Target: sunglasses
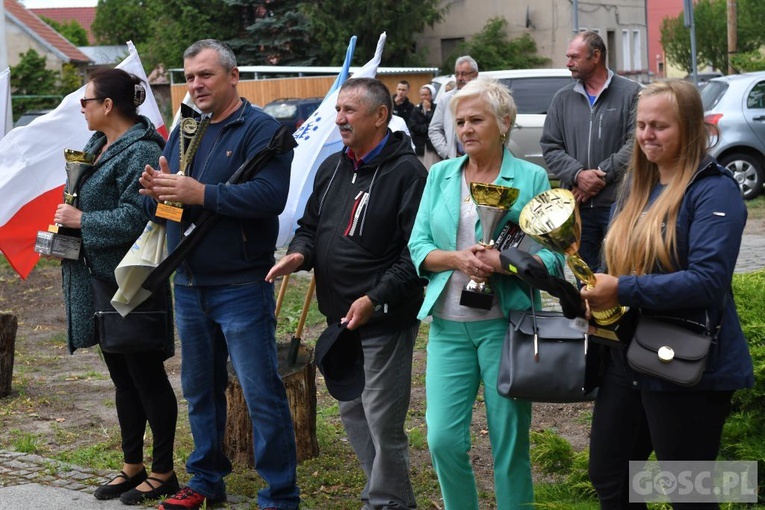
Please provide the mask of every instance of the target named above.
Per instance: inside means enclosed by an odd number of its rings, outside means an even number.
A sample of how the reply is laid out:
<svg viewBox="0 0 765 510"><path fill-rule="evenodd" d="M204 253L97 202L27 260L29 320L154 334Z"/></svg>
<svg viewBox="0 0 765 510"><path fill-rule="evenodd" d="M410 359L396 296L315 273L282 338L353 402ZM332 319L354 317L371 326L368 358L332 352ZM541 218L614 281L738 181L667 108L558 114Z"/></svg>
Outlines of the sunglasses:
<svg viewBox="0 0 765 510"><path fill-rule="evenodd" d="M84 108L87 106L87 102L92 101L102 101L106 98L94 97L92 98L81 98L80 101L81 107Z"/></svg>

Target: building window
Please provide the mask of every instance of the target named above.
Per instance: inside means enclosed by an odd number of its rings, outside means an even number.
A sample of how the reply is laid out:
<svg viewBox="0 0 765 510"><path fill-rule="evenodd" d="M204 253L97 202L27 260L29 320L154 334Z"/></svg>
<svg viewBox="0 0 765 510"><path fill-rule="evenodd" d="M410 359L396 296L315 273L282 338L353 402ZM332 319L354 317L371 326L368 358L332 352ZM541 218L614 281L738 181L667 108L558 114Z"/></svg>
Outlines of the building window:
<svg viewBox="0 0 765 510"><path fill-rule="evenodd" d="M630 35L628 30L622 30L622 48L623 70L627 72L632 71L631 55L630 50Z"/></svg>
<svg viewBox="0 0 765 510"><path fill-rule="evenodd" d="M451 55L456 51L459 44L464 42L464 38L447 38L441 39L441 53L442 61L444 61Z"/></svg>
<svg viewBox="0 0 765 510"><path fill-rule="evenodd" d="M632 62L634 71L639 71L643 69L642 56L642 52L641 37L640 30L633 30L632 35Z"/></svg>

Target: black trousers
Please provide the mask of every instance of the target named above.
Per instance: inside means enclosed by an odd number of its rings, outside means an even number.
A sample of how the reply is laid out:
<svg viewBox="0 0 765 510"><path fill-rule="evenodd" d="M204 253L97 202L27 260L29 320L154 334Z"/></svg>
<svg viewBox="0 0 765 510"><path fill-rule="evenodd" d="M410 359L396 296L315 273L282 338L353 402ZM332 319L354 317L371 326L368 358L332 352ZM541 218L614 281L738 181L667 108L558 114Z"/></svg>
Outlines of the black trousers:
<svg viewBox="0 0 765 510"><path fill-rule="evenodd" d="M161 351L149 351L133 354L102 353L116 389L116 408L122 436L122 446L125 462L131 464L143 463L144 436L147 420L152 431L153 441L152 472L165 473L173 470L173 455L175 432L178 412L176 396L165 371L164 364L165 354Z"/></svg>
<svg viewBox="0 0 765 510"><path fill-rule="evenodd" d="M590 445L589 476L598 494L602 510L627 510L646 509L646 503L629 503L629 460L646 460L654 449L658 460L715 460L719 450L723 425L731 409L732 391L679 391L675 392L639 391L629 387L628 382L612 373L607 373L599 390L594 409ZM675 510L720 509L717 503L672 504Z"/></svg>

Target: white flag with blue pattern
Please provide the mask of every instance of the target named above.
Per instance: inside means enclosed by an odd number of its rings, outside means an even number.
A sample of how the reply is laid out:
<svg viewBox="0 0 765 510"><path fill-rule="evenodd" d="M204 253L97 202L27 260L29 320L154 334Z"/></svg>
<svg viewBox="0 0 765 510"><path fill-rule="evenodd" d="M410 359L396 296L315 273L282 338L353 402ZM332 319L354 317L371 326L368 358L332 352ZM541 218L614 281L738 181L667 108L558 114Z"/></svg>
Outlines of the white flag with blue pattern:
<svg viewBox="0 0 765 510"><path fill-rule="evenodd" d="M315 174L321 163L330 155L341 150L343 146L339 131L335 123L337 98L340 86L347 80L357 37L353 36L349 44L343 68L319 107L293 135L299 144L294 151L294 157L291 169L290 191L284 211L280 216L280 227L277 246L287 246L297 227L297 221L303 214L307 200L311 193ZM375 77L387 35L383 33L379 38L374 57L360 69L353 73L353 77Z"/></svg>

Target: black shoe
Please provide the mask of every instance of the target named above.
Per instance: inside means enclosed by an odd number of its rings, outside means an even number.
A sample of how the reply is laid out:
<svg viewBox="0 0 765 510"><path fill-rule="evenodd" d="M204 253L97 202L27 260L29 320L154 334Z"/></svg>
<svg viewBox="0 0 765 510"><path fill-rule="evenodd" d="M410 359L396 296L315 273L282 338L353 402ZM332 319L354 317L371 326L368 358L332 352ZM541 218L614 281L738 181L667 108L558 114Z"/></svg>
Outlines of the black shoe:
<svg viewBox="0 0 765 510"><path fill-rule="evenodd" d="M117 498L123 493L138 486L148 477L144 467L139 473L132 477L130 477L122 470L112 481L121 478L125 480L124 482L116 484L109 484L103 485L97 488L94 493L95 498L101 500L107 500Z"/></svg>
<svg viewBox="0 0 765 510"><path fill-rule="evenodd" d="M126 505L137 505L146 500L151 500L174 494L179 491L180 488L176 474L174 472L165 482L157 478L149 476L144 480L151 488L151 490L144 492L135 488L123 493L120 497L120 501ZM152 481L157 483L156 486Z"/></svg>

